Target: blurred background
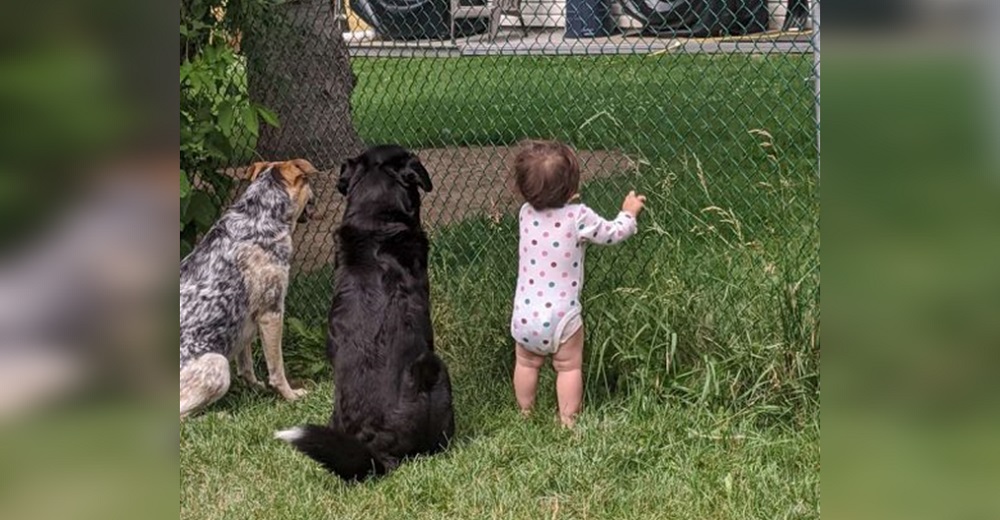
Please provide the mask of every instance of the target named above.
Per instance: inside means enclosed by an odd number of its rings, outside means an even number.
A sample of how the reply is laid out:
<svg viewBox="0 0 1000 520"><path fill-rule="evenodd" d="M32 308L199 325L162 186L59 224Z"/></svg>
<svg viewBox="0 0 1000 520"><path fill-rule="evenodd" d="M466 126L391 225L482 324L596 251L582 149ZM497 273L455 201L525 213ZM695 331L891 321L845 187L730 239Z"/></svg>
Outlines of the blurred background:
<svg viewBox="0 0 1000 520"><path fill-rule="evenodd" d="M1000 351L1000 171L997 160L1000 106L997 59L997 3L973 1L832 2L824 12L824 85L822 248L826 353L822 362L823 464L823 516L834 518L991 518L1000 514L1000 500L991 490L1000 485L998 381L992 369Z"/></svg>
<svg viewBox="0 0 1000 520"><path fill-rule="evenodd" d="M173 517L177 507L175 427L165 410L174 406L172 364L176 312L178 153L175 8L140 1L48 1L4 4L5 27L0 40L0 330L0 517L29 519Z"/></svg>

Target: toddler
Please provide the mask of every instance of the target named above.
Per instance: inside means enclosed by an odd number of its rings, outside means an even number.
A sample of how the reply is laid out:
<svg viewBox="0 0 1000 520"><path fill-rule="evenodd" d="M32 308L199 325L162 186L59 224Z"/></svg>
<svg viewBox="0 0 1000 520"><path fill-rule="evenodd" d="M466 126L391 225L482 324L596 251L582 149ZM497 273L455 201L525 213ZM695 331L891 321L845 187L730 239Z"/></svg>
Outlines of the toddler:
<svg viewBox="0 0 1000 520"><path fill-rule="evenodd" d="M589 243L607 245L619 242L634 234L637 229L636 219L644 204L646 198L631 191L625 199L621 211L613 221L606 221L586 206L577 202L580 174L577 158L567 145L552 141L531 141L526 143L515 159L514 172L516 189L526 202L520 209L519 270L510 332L516 343L516 359L513 382L517 402L524 414L528 414L534 405L539 371L546 356L551 355L553 366L557 373L556 386L560 418L564 425L571 427L581 406L583 391L582 361L583 355L583 327L580 296L583 283L585 245Z"/></svg>

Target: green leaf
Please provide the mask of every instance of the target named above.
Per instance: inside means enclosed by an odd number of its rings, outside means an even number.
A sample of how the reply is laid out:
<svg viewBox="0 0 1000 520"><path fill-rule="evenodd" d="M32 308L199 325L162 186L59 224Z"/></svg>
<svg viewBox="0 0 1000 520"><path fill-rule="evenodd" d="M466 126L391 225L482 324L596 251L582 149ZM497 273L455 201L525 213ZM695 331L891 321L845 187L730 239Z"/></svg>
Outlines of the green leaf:
<svg viewBox="0 0 1000 520"><path fill-rule="evenodd" d="M205 230L212 225L216 216L216 208L209 196L203 192L193 192L190 198L190 202L187 208L187 213L191 218L195 222Z"/></svg>
<svg viewBox="0 0 1000 520"><path fill-rule="evenodd" d="M186 224L191 221L191 217L188 213L188 208L190 204L191 199L190 197L180 198L180 218L182 226Z"/></svg>
<svg viewBox="0 0 1000 520"><path fill-rule="evenodd" d="M191 189L191 185L189 181L188 177L185 171L181 169L180 174L180 198L184 199L190 195Z"/></svg>
<svg viewBox="0 0 1000 520"><path fill-rule="evenodd" d="M242 109L243 122L249 132L256 138L259 134L259 122L257 116L257 112L253 107L248 105Z"/></svg>
<svg viewBox="0 0 1000 520"><path fill-rule="evenodd" d="M262 106L258 106L257 111L261 118L269 125L273 127L280 127L280 123L277 115L269 110Z"/></svg>
<svg viewBox="0 0 1000 520"><path fill-rule="evenodd" d="M224 135L228 136L232 135L233 124L234 120L234 106L230 103L224 103L219 108L219 113L218 120L219 126Z"/></svg>

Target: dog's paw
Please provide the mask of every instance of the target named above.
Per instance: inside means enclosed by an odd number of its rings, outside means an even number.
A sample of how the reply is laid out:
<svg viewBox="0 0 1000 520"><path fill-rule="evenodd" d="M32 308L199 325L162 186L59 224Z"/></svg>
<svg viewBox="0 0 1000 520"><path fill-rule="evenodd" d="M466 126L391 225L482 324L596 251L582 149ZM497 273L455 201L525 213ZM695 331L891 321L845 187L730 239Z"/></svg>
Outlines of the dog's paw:
<svg viewBox="0 0 1000 520"><path fill-rule="evenodd" d="M289 401L294 401L308 394L307 390L303 388L294 389L290 388L281 392L282 396Z"/></svg>
<svg viewBox="0 0 1000 520"><path fill-rule="evenodd" d="M267 386L262 382L253 377L253 379L244 377L243 380L246 385L251 388L258 390L266 390Z"/></svg>

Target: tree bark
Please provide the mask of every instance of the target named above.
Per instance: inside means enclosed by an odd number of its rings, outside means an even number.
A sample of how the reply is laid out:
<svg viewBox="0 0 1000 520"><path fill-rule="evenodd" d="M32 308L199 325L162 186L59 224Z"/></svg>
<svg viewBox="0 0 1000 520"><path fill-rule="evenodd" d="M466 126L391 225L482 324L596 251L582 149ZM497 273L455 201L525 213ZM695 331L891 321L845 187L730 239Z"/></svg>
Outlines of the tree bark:
<svg viewBox="0 0 1000 520"><path fill-rule="evenodd" d="M331 0L292 0L276 7L275 16L261 30L255 31L248 42L248 87L251 99L276 113L281 124L278 128L262 124L256 151L266 160L301 158L309 160L320 170L335 169L345 158L358 154L363 145L353 125L350 100L355 83L355 77L350 66L348 50L341 34Z"/></svg>

